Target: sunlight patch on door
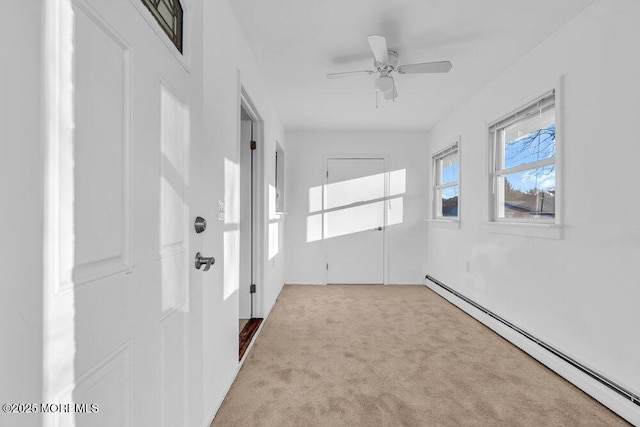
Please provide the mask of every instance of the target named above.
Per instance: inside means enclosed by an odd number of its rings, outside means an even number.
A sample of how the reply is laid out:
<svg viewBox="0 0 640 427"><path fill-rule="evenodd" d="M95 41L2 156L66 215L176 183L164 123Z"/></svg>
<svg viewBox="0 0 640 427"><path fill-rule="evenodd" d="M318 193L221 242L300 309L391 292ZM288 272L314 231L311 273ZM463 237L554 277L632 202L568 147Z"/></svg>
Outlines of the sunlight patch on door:
<svg viewBox="0 0 640 427"><path fill-rule="evenodd" d="M380 201L354 207L332 211L324 214L324 220L325 238L331 238L364 231L369 230L374 230L384 223L383 213L384 201Z"/></svg>
<svg viewBox="0 0 640 427"><path fill-rule="evenodd" d="M44 95L46 124L44 200L45 200L43 256L44 283L43 306L42 367L43 397L45 402L55 402L55 393L65 387L75 386L76 332L76 310L75 285L73 276L76 258L76 229L74 136L75 118L74 94L76 89L74 76L75 36L76 25L71 1L44 2L44 17L45 35L43 40L46 51L44 62ZM71 416L69 425L75 426L75 416ZM52 423L51 418L43 420L46 426Z"/></svg>
<svg viewBox="0 0 640 427"><path fill-rule="evenodd" d="M309 213L307 217L306 242L312 242L376 229L382 226L389 226L401 224L404 220L404 195L406 191L406 168L393 171L356 178L319 186L310 187L308 191L308 201ZM387 209L386 222L383 215L384 209ZM388 196L385 196L385 185L388 189Z"/></svg>
<svg viewBox="0 0 640 427"><path fill-rule="evenodd" d="M384 190L385 186L385 173L373 175L327 184L324 194L325 198L324 209L332 209L356 203L380 199L384 198L385 194Z"/></svg>
<svg viewBox="0 0 640 427"><path fill-rule="evenodd" d="M180 306L187 301L189 274L187 266L188 244L188 233L187 228L188 206L186 202L188 183L188 165L189 129L190 112L188 106L179 99L166 85L161 83L160 104L160 245L161 293L161 308L164 313Z"/></svg>

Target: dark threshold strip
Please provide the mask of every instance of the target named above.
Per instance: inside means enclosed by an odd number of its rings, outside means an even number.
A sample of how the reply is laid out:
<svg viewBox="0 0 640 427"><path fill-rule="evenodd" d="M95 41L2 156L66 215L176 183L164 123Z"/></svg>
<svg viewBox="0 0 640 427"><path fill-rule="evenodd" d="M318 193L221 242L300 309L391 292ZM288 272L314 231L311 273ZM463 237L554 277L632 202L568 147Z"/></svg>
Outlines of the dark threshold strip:
<svg viewBox="0 0 640 427"><path fill-rule="evenodd" d="M533 342L539 345L561 359L579 370L622 396L636 405L640 406L640 397L609 379L577 361L541 340L508 321L451 288L429 275L426 275L425 278L476 308L494 319L507 326Z"/></svg>
<svg viewBox="0 0 640 427"><path fill-rule="evenodd" d="M253 318L249 319L247 323L242 330L239 335L239 360L243 360L242 359L252 339L263 320L263 318Z"/></svg>

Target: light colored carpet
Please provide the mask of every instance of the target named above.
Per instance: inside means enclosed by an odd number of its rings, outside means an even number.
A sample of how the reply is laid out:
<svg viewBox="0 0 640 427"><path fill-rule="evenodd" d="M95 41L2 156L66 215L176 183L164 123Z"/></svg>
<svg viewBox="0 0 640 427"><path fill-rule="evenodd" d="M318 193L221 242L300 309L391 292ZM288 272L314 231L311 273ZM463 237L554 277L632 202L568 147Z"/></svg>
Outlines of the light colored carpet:
<svg viewBox="0 0 640 427"><path fill-rule="evenodd" d="M300 286L287 285L284 289L213 422L213 426L550 426L612 426L627 425L622 419L569 383L427 288L420 286Z"/></svg>

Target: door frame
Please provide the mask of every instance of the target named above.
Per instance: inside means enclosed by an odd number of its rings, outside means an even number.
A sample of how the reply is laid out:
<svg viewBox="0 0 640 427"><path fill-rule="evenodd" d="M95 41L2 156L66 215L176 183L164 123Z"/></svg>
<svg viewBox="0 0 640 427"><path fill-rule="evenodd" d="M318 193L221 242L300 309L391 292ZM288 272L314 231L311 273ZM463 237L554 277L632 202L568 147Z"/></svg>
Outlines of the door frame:
<svg viewBox="0 0 640 427"><path fill-rule="evenodd" d="M264 134L264 122L247 92L243 86L239 77L239 105L237 111L237 124L238 130L237 135L237 155L240 160L241 138L241 108L245 109L253 123L254 138L257 146L254 160L254 194L252 195L254 204L253 229L253 259L254 283L256 283L256 293L254 299L254 317L264 317L264 266L266 218L265 211L266 198L265 193L266 184L264 174L265 147Z"/></svg>
<svg viewBox="0 0 640 427"><path fill-rule="evenodd" d="M324 176L322 190L322 210L323 214L322 227L322 236L324 255L324 264L328 264L328 245L324 235L324 216L326 195L325 193L328 182L328 161L334 159L383 159L384 187L383 238L383 285L388 285L389 257L389 234L387 233L390 186L389 185L390 161L389 154L374 154L370 153L364 154L345 154L339 153L337 154L327 154L323 155L323 172ZM328 285L328 269L325 268L325 275L324 284Z"/></svg>

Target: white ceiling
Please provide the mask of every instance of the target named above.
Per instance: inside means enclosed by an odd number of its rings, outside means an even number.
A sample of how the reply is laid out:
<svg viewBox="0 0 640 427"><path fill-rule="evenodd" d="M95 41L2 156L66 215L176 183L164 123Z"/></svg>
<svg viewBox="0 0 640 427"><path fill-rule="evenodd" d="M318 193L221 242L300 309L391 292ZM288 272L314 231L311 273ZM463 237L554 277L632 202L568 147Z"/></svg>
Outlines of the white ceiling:
<svg viewBox="0 0 640 427"><path fill-rule="evenodd" d="M286 129L428 129L489 82L496 76L589 5L595 0L335 0L230 0L249 43L279 115ZM373 69L371 52L365 37L370 34L380 34L386 37L389 49L399 52L399 64L446 60L452 60L453 68L449 74L394 75L399 96L394 103L380 99L377 110L374 86L375 75L335 80L326 80L325 73L369 69Z"/></svg>

